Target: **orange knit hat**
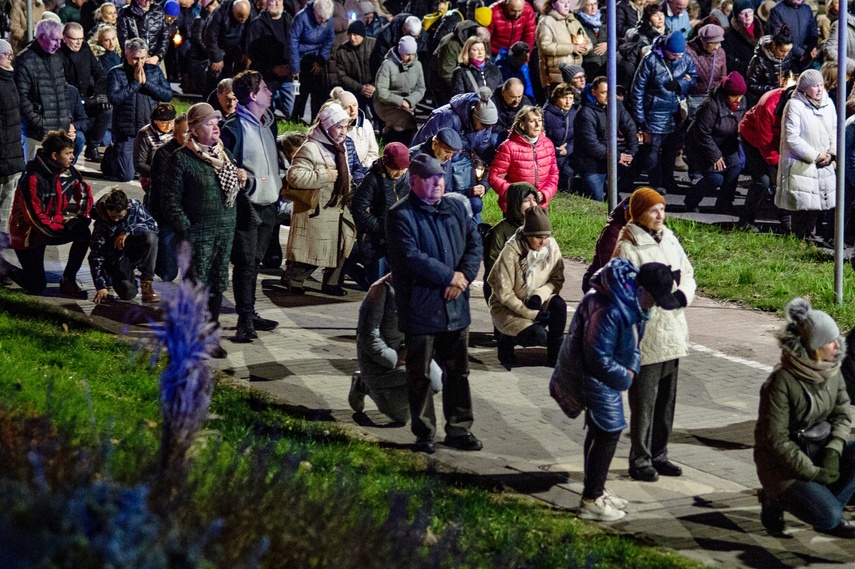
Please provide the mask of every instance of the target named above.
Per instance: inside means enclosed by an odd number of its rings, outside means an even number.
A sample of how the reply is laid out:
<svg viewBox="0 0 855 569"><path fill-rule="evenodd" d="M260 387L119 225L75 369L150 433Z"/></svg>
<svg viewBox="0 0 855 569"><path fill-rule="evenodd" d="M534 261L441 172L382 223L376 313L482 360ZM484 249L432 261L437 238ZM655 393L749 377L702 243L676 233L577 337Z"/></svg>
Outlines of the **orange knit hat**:
<svg viewBox="0 0 855 569"><path fill-rule="evenodd" d="M661 194L651 187L641 187L634 191L630 198L629 206L627 213L629 216L629 221L638 221L644 213L652 207L658 204L666 205L665 199Z"/></svg>

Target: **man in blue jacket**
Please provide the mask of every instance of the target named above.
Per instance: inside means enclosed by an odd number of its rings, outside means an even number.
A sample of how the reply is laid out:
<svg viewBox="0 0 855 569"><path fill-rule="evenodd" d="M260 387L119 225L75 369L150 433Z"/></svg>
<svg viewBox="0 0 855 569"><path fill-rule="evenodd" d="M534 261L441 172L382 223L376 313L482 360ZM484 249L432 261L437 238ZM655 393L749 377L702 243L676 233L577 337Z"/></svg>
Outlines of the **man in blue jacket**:
<svg viewBox="0 0 855 569"><path fill-rule="evenodd" d="M680 101L696 81L698 75L693 59L685 53L686 41L681 32L672 32L667 36L661 36L655 39L648 54L643 58L636 72L631 91L632 104L631 113L644 137L644 142L648 147L645 164L649 177L650 185L663 193L674 185L674 162L680 149L678 128L680 120Z"/></svg>
<svg viewBox="0 0 855 569"><path fill-rule="evenodd" d="M767 34L777 34L784 25L788 25L793 42L793 47L788 58L793 62L792 69L795 74L807 69L813 62L817 55L818 35L818 24L812 10L803 0L782 0L771 9L767 26Z"/></svg>
<svg viewBox="0 0 855 569"><path fill-rule="evenodd" d="M481 240L462 200L445 197L445 171L435 158L421 154L412 159L409 171L412 191L387 213L387 233L400 330L404 332L407 349L407 377L413 434L417 437L416 450L427 453L435 452L436 421L430 379L430 363L433 358L444 371L443 410L446 421L446 445L463 450L477 451L482 448L481 442L470 432L473 416L469 384L468 341L470 321L469 284L476 278L482 254Z"/></svg>

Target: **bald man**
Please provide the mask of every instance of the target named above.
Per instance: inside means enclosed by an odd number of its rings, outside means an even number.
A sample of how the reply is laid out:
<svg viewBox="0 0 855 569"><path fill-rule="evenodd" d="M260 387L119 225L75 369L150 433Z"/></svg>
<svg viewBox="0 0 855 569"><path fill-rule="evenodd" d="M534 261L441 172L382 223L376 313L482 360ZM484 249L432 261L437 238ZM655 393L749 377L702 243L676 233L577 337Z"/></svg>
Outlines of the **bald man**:
<svg viewBox="0 0 855 569"><path fill-rule="evenodd" d="M505 0L492 4L491 9L493 13L492 20L488 28L491 35L490 45L493 56L497 55L502 48L510 49L513 44L522 40L530 46L535 45L535 36L536 26L535 13L532 5L522 0Z"/></svg>
<svg viewBox="0 0 855 569"><path fill-rule="evenodd" d="M517 112L524 106L534 104L530 98L524 94L524 84L518 78L511 78L505 81L503 85L495 90L493 95L493 99L498 111L499 119L492 129L498 136L498 143L501 143L508 136L508 132L512 125Z"/></svg>
<svg viewBox="0 0 855 569"><path fill-rule="evenodd" d="M230 10L217 10L210 17L210 21L205 29L205 44L209 59L209 67L208 80L210 84L206 92L214 89L220 77L232 77L246 68L246 56L243 50L247 30L250 19L256 15L254 6L246 0L235 0Z"/></svg>

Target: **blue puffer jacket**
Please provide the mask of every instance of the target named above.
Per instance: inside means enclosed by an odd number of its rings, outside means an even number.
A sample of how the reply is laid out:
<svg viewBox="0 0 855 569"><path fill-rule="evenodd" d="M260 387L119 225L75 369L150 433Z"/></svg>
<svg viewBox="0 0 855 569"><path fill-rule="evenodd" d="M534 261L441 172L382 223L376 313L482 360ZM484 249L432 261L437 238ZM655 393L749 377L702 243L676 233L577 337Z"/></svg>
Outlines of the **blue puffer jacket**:
<svg viewBox="0 0 855 569"><path fill-rule="evenodd" d="M300 63L303 58L309 55L319 56L325 61L329 60L335 37L333 17L322 24L317 24L314 15L314 1L304 7L295 17L291 28L290 39L290 53L292 54L291 67L293 74L300 74L301 70Z"/></svg>
<svg viewBox="0 0 855 569"><path fill-rule="evenodd" d="M418 145L430 139L442 128L450 128L458 132L463 139L465 150L473 150L487 163L491 162L496 146L493 133L489 128L481 131L475 130L471 117L471 109L479 100L478 93L462 93L453 97L449 103L432 111L427 121L416 134L412 142L413 146Z"/></svg>
<svg viewBox="0 0 855 569"><path fill-rule="evenodd" d="M482 242L474 224L468 222L468 214L464 201L450 196L443 197L435 207L427 204L411 192L388 211L386 222L388 257L391 262L400 330L406 334L425 335L460 330L470 325L469 289L452 301L446 301L443 296L456 271L461 271L470 283L476 278L482 257Z"/></svg>
<svg viewBox="0 0 855 569"><path fill-rule="evenodd" d="M632 117L639 126L639 131L645 130L655 134L668 134L675 130L675 116L680 108L678 94L668 90L663 87L673 79L678 80L681 86L679 97L684 97L692 85L696 82L698 74L692 58L685 52L680 59L674 62L667 61L663 53L664 35L654 39L651 50L641 61L635 75L631 90L632 108Z"/></svg>
<svg viewBox="0 0 855 569"><path fill-rule="evenodd" d="M120 140L135 138L140 129L150 123L152 111L158 102L170 102L173 95L170 85L157 65L145 64L146 81L144 85L140 84L134 77L134 69L125 61L122 65L112 68L108 74L108 87L107 91L109 102L113 105L112 128L112 136Z"/></svg>
<svg viewBox="0 0 855 569"><path fill-rule="evenodd" d="M630 371L637 374L641 365L640 343L648 314L638 304L635 279L638 269L627 259L617 258L612 260L591 278L592 289L583 298L574 315L556 367L556 373L581 373L581 390L588 417L599 428L607 432L615 432L626 428L621 392L627 390L632 382Z"/></svg>

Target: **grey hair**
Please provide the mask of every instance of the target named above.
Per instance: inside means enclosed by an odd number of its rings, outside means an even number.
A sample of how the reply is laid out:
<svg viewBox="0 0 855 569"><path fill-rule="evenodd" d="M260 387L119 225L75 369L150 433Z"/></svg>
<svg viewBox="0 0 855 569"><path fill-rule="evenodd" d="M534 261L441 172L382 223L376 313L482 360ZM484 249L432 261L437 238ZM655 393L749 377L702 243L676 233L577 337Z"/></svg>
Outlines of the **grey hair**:
<svg viewBox="0 0 855 569"><path fill-rule="evenodd" d="M333 15L334 8L333 5L332 0L315 0L313 4L313 12L320 17L325 21L329 20Z"/></svg>
<svg viewBox="0 0 855 569"><path fill-rule="evenodd" d="M148 44L144 39L140 38L133 38L126 41L124 49L125 53L133 52L136 53L142 51L148 52Z"/></svg>
<svg viewBox="0 0 855 569"><path fill-rule="evenodd" d="M232 78L225 78L220 81L217 85L216 90L217 94L221 94L233 91L232 82Z"/></svg>
<svg viewBox="0 0 855 569"><path fill-rule="evenodd" d="M35 30L35 38L43 38L54 32L62 33L63 26L60 22L50 19L39 20L36 25Z"/></svg>
<svg viewBox="0 0 855 569"><path fill-rule="evenodd" d="M66 32L70 30L76 30L83 31L83 27L80 23L76 22L67 22L64 27L62 31Z"/></svg>

